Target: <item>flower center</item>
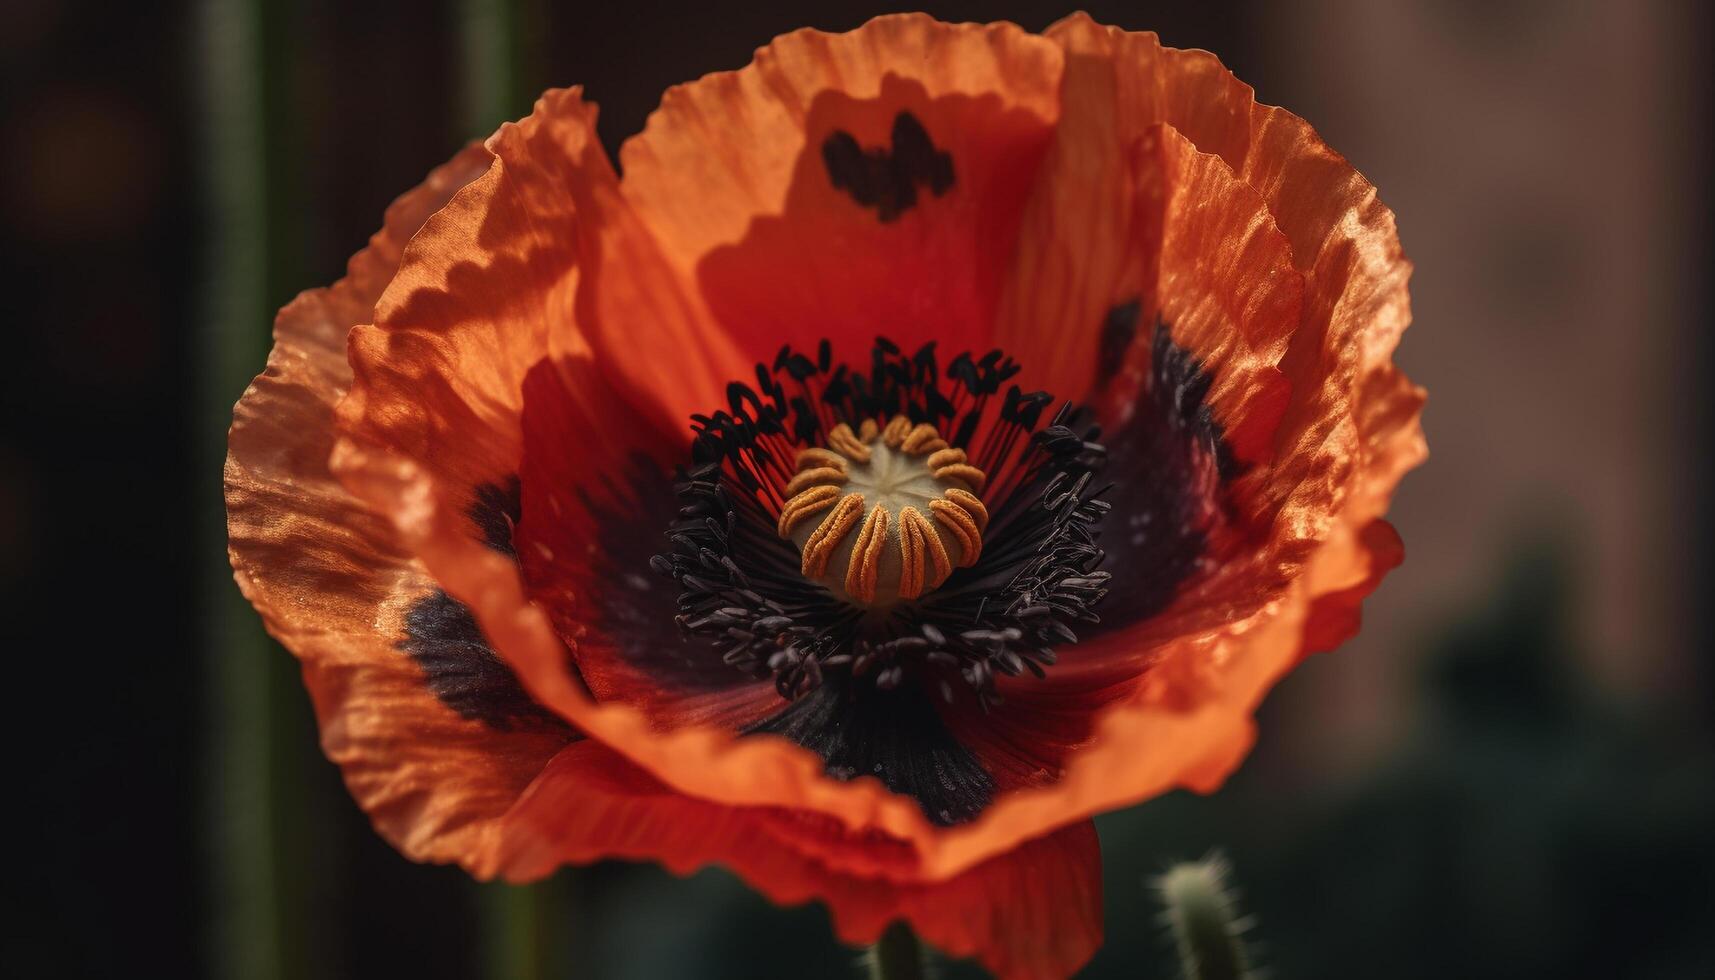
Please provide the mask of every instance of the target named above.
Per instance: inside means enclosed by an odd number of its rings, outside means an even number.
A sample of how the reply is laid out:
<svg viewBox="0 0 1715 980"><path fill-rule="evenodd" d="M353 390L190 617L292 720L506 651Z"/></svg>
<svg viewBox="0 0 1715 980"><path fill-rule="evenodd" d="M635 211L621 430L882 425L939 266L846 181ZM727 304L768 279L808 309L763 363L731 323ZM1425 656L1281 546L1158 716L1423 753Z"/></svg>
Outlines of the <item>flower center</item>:
<svg viewBox="0 0 1715 980"><path fill-rule="evenodd" d="M988 514L978 495L987 479L983 471L970 463L964 450L950 446L934 425L894 416L884 429L873 419L864 421L856 432L843 422L828 433L827 446L800 450L776 530L799 548L803 576L824 586L838 598L862 609L887 610L902 600L914 600L944 583L956 567L970 567L980 555Z"/></svg>
<svg viewBox="0 0 1715 980"><path fill-rule="evenodd" d="M880 337L866 360L839 364L824 340L811 357L788 346L755 371L756 387L738 379L728 384L726 408L692 416L691 459L674 481L679 507L666 533L670 549L651 558L651 567L680 586L677 622L686 634L706 638L713 655L754 678L771 675L781 696L796 700L831 679L838 691L890 690L910 682L954 699L956 686L968 688L985 707L999 700L996 675L1045 675L1060 646L1078 641L1073 625L1099 622L1095 609L1109 589L1097 536L1109 506L1093 477L1107 454L1089 412L1069 403L1050 413L1054 396L1007 384L1022 368L998 350L941 361L932 342L909 354Z"/></svg>

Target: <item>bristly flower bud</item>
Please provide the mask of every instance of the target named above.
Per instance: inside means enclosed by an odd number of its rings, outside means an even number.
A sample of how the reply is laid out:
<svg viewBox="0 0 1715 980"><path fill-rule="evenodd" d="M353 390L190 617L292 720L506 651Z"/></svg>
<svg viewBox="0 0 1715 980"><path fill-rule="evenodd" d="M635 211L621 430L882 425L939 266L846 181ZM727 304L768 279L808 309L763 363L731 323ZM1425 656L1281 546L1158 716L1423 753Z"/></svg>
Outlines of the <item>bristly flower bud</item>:
<svg viewBox="0 0 1715 980"><path fill-rule="evenodd" d="M866 950L861 960L867 980L936 980L940 976L928 947L919 941L915 934L904 921L895 921L887 927L876 943Z"/></svg>
<svg viewBox="0 0 1715 980"><path fill-rule="evenodd" d="M1172 929L1184 980L1254 980L1261 975L1252 970L1250 950L1244 936L1254 925L1254 919L1241 916L1235 893L1228 887L1231 865L1218 853L1212 853L1200 861L1179 863L1152 881L1164 904L1163 920Z"/></svg>

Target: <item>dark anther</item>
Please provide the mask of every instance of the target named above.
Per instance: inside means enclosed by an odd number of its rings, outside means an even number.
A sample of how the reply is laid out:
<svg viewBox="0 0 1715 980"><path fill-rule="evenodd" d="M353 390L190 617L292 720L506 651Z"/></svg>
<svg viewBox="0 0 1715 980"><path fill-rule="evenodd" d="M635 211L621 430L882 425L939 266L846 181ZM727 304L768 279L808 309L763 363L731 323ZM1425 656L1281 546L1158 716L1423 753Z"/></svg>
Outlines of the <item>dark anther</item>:
<svg viewBox="0 0 1715 980"><path fill-rule="evenodd" d="M667 531L672 550L651 562L652 569L677 581L683 625L712 645L720 660L773 683L782 696L800 699L832 674L866 680L851 690L887 690L920 678L936 691L957 677L986 707L998 701L994 677L1039 674L1055 661L1053 646L1075 640L1074 622L1098 623L1094 607L1106 593L1105 551L1095 543L1098 524L1110 509L1091 473L1105 458L1099 431L1075 405L1053 406L1053 396L1007 384L1021 367L1001 352L961 353L942 366L931 343L910 352L879 337L859 369L832 363L828 345L819 344L815 361L784 347L756 376L763 398L741 383L727 390L731 410L695 417L694 468L678 477L678 515ZM775 530L791 462L801 447L825 445L828 428L896 417L932 422L1005 492L985 502L991 515L984 548L974 566L958 569L935 589L881 617L868 616L802 576L797 548ZM786 383L798 390L790 398L773 396Z"/></svg>

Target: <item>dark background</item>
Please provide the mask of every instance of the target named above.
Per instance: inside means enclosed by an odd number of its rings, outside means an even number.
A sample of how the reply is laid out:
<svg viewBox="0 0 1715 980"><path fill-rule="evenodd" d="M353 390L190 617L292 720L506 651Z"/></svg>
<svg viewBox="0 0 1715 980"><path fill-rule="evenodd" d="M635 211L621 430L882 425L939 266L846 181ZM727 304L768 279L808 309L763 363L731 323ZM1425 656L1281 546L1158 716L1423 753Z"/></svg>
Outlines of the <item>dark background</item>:
<svg viewBox="0 0 1715 980"><path fill-rule="evenodd" d="M774 909L719 870L681 881L649 865L581 867L531 889L476 885L456 870L407 864L374 835L323 758L291 659L265 639L225 568L219 474L230 407L264 359L271 313L301 289L334 281L394 195L552 84L586 84L611 152L671 84L742 65L771 36L802 25L844 30L887 8L843 2L778 12L753 5L210 1L192 6L8 0L0 14L0 192L8 272L6 434L0 449L0 568L8 609L4 709L14 826L6 971L16 976L413 977L808 977L852 975L853 952L833 943L821 908ZM1231 858L1274 977L1690 977L1715 975L1715 774L1709 690L1710 306L1702 277L1708 257L1706 14L1689 2L1225 2L1087 4L1099 21L1159 31L1169 45L1211 48L1266 100L1299 111L1382 189L1416 265L1413 327L1398 359L1432 394L1426 421L1433 459L1405 481L1394 510L1409 558L1368 605L1363 636L1289 676L1263 708L1259 748L1224 790L1209 799L1181 793L1102 819L1109 939L1083 977L1170 977L1169 951L1144 881L1171 861L1222 847ZM925 4L944 19L1013 20L1038 30L1073 8L1021 3Z"/></svg>

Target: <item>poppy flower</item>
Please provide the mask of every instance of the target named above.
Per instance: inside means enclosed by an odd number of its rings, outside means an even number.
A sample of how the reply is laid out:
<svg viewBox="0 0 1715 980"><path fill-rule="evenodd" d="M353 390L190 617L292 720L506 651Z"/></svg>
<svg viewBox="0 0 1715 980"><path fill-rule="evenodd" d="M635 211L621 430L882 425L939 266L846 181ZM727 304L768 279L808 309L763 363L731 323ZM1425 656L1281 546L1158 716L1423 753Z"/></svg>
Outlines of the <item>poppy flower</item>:
<svg viewBox="0 0 1715 980"><path fill-rule="evenodd" d="M1333 648L1357 630L1359 604L1402 554L1384 514L1397 480L1424 457L1420 392L1390 362L1408 314L1406 260L1376 191L1298 117L1262 104L1212 56L1072 17L1037 37L1010 25L952 25L901 14L841 35L804 30L775 39L746 67L674 88L613 166L594 137L595 108L576 89L547 92L529 117L461 153L396 202L345 278L282 309L268 366L238 404L226 472L231 554L240 588L302 665L328 753L379 830L408 856L520 882L602 856L655 860L678 872L721 863L778 903L823 900L842 939L867 943L897 919L949 954L975 957L1001 977L1066 976L1090 958L1102 935L1095 814L1180 787L1213 791L1250 747L1253 709L1271 684L1309 652Z"/></svg>

